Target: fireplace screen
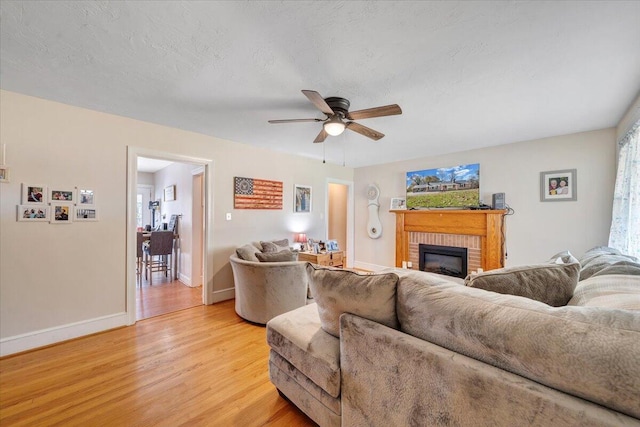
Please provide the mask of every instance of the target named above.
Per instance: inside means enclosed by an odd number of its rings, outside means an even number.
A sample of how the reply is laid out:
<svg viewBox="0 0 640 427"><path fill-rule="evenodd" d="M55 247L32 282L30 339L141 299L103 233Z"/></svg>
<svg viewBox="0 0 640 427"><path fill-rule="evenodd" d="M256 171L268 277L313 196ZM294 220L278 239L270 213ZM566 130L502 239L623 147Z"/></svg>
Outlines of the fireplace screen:
<svg viewBox="0 0 640 427"><path fill-rule="evenodd" d="M463 248L446 246L419 244L419 268L423 271L463 278L467 277L467 248Z"/></svg>

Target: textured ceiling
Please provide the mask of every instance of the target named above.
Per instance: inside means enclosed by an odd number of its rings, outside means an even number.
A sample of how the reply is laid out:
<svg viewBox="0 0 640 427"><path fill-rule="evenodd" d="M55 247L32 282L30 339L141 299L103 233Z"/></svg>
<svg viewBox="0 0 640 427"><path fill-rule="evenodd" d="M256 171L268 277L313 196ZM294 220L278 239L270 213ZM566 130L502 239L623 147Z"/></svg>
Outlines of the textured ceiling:
<svg viewBox="0 0 640 427"><path fill-rule="evenodd" d="M640 1L493 2L384 2L172 1L1 1L0 6L0 84L3 89L197 132L235 141L321 159L324 154L329 162L355 167L615 126L640 90ZM376 143L352 131L329 139L323 144L311 143L320 130L320 123L268 124L269 119L325 117L301 94L302 89L316 90L324 96L348 97L353 111L397 102L404 110L402 115L360 121L387 136Z"/></svg>

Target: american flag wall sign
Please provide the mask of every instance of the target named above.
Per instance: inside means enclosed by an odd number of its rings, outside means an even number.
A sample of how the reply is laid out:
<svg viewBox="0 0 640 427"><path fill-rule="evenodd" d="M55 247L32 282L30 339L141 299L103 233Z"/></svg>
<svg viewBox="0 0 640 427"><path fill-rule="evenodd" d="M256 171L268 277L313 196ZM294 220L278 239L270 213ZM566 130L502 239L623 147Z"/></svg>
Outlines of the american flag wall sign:
<svg viewBox="0 0 640 427"><path fill-rule="evenodd" d="M282 209L283 205L283 182L239 177L234 177L234 209Z"/></svg>

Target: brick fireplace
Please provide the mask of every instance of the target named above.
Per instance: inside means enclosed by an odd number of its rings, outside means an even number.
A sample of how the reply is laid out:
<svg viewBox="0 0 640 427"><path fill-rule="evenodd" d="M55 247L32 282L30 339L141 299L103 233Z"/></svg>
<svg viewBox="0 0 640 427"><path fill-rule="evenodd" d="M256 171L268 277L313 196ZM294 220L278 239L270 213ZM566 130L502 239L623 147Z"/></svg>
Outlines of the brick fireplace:
<svg viewBox="0 0 640 427"><path fill-rule="evenodd" d="M396 267L401 267L403 261L411 261L413 269L419 269L419 245L424 244L466 248L468 256L467 267L469 272L481 268L485 270L500 268L504 267L503 240L503 210L454 210L450 211L430 210L394 210L396 217Z"/></svg>

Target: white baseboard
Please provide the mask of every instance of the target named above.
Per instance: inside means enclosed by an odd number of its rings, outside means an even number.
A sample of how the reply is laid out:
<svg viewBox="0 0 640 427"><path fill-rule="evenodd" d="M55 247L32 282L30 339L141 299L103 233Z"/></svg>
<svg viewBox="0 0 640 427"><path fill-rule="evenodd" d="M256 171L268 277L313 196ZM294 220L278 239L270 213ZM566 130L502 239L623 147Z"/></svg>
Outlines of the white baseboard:
<svg viewBox="0 0 640 427"><path fill-rule="evenodd" d="M182 283L187 286L192 287L191 280L191 278L181 273L179 273L178 276L178 280Z"/></svg>
<svg viewBox="0 0 640 427"><path fill-rule="evenodd" d="M213 290L212 297L212 303L215 303L232 299L236 298L235 297L235 288L231 287L233 288L227 288L222 290L214 291Z"/></svg>
<svg viewBox="0 0 640 427"><path fill-rule="evenodd" d="M354 263L354 268L355 268L372 271L375 272L390 268L393 268L389 266L384 266L380 265L367 263L356 261Z"/></svg>
<svg viewBox="0 0 640 427"><path fill-rule="evenodd" d="M123 312L84 321L69 324L28 333L0 339L0 356L4 356L72 339L91 334L127 325L128 315Z"/></svg>

